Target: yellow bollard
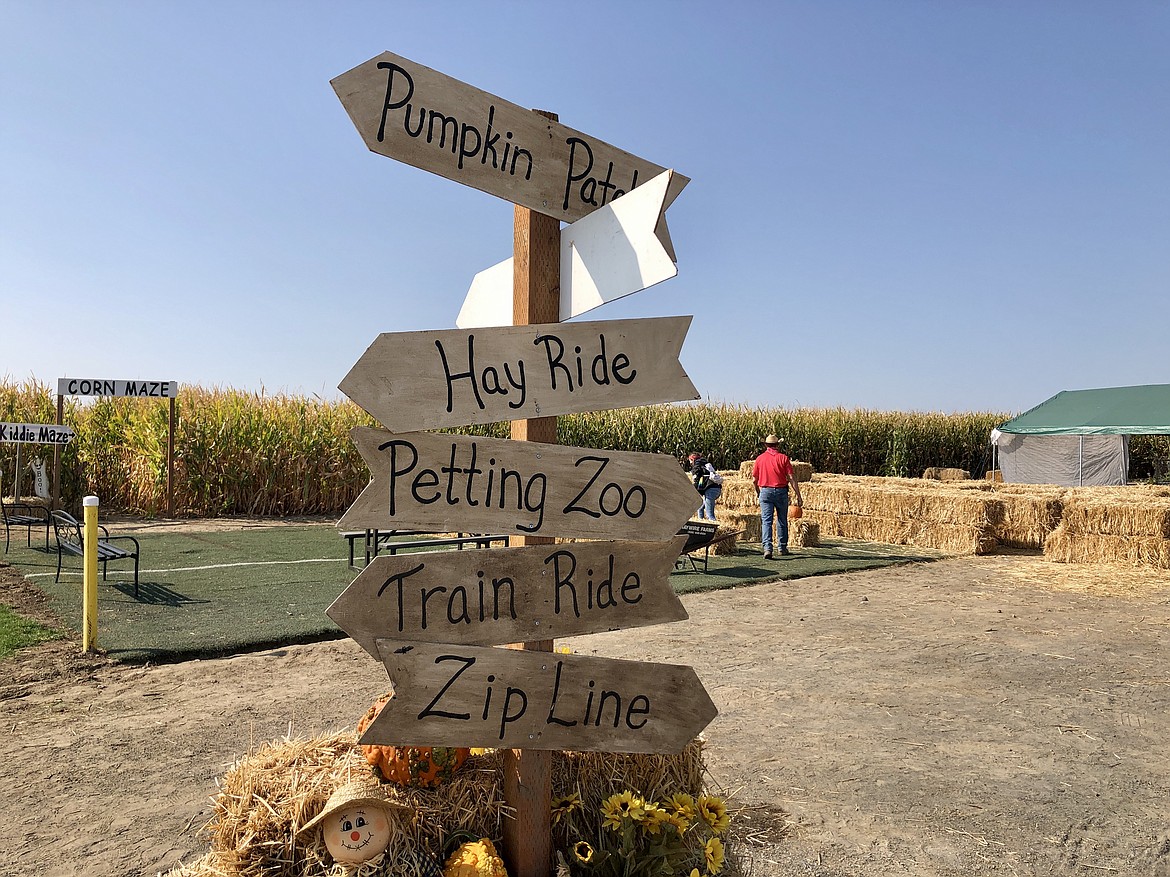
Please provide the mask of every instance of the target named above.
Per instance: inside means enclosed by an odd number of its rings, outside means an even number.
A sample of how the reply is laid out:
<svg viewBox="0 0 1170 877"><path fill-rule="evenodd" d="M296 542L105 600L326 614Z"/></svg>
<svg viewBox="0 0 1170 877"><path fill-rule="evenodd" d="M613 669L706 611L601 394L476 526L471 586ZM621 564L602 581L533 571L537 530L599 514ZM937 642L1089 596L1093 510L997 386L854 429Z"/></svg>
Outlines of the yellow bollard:
<svg viewBox="0 0 1170 877"><path fill-rule="evenodd" d="M99 531L98 526L98 514L99 500L97 496L90 495L83 498L84 523L83 546L83 650L87 652L97 649L97 591Z"/></svg>

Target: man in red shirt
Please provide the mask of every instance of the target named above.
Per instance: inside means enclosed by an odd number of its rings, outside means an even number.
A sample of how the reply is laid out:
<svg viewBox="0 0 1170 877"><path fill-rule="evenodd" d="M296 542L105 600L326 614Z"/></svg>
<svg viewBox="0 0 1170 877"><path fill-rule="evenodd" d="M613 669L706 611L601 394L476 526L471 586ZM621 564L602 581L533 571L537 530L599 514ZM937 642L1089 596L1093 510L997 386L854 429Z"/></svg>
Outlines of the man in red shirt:
<svg viewBox="0 0 1170 877"><path fill-rule="evenodd" d="M799 486L790 459L778 449L780 439L774 434L770 434L764 439L765 451L754 460L752 478L758 494L761 513L763 557L768 560L773 559L773 516L778 517L777 547L779 556L788 556L788 487L793 489L797 506L802 506L802 499Z"/></svg>

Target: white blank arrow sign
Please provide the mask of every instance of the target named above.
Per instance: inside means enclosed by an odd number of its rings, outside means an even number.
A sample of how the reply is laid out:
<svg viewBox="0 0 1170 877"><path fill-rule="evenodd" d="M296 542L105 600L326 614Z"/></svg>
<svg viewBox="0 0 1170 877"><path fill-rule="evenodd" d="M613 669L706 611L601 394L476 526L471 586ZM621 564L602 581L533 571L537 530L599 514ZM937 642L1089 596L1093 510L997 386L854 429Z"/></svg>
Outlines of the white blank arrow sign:
<svg viewBox="0 0 1170 877"><path fill-rule="evenodd" d="M677 275L677 266L665 219L664 206L673 172L669 170L561 230L561 297L560 322L590 311L604 303L639 291ZM476 274L455 324L462 329L489 326L506 326L512 323L513 260L509 259Z"/></svg>

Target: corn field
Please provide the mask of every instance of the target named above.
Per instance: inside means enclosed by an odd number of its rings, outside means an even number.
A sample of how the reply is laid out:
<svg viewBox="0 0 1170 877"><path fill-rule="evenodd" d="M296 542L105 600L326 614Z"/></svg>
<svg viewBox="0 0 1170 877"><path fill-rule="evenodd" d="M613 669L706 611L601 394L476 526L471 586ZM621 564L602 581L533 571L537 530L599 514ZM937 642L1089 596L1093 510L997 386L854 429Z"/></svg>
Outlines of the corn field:
<svg viewBox="0 0 1170 877"><path fill-rule="evenodd" d="M918 476L928 467L963 468L979 478L988 466L989 432L1012 415L992 412L954 414L881 412L862 409L775 409L715 404L649 406L560 417L557 440L565 445L669 454L681 459L694 450L708 455L718 468L731 469L758 454L763 436L776 432L790 457L811 463L816 471L857 475ZM354 403L184 386L176 402L174 497L176 514L187 516L257 515L262 516L341 515L367 483L370 473L348 437L352 427L377 424ZM157 400L121 398L65 398L63 420L77 435L61 452L61 488L64 507L77 509L82 496L94 493L109 510L152 516L167 513L168 404ZM0 422L54 423L56 396L49 386L30 379L22 384L0 383ZM1131 440L1131 477L1148 477L1159 461L1170 459L1170 437L1134 436ZM11 491L17 445L0 442L0 490ZM507 423L459 431L506 438ZM24 444L23 461L35 454L52 460L52 448Z"/></svg>

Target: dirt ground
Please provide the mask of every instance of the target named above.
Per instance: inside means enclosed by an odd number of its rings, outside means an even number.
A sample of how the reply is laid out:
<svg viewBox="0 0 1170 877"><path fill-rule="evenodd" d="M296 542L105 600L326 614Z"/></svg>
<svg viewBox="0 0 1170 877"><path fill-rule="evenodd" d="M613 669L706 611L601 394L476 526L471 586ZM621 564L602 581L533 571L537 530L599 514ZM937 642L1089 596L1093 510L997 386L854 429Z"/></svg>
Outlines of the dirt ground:
<svg viewBox="0 0 1170 877"><path fill-rule="evenodd" d="M693 665L721 712L705 732L711 781L731 794L753 874L763 877L889 877L893 875L1170 875L1170 585L1165 576L1107 568L1072 568L1022 556L990 556L803 579L682 597L691 617L685 622L573 639L574 652ZM205 825L218 779L232 763L262 741L350 727L386 685L385 671L349 640L173 665L125 668L78 655L77 644L50 644L0 663L0 751L5 793L0 808L0 875L153 875L206 853ZM12 568L0 567L0 599L34 614L45 611Z"/></svg>

